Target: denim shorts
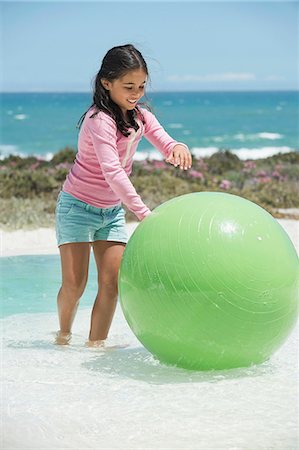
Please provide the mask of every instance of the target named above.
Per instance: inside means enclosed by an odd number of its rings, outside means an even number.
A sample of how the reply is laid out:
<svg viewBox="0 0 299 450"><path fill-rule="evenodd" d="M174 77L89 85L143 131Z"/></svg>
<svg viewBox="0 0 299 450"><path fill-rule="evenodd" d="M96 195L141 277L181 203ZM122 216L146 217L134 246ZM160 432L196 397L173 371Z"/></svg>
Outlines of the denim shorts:
<svg viewBox="0 0 299 450"><path fill-rule="evenodd" d="M125 223L125 212L122 206L118 205L108 208L99 208L88 204L61 190L58 196L56 208L56 236L58 246L68 243L83 242L93 242L99 240L114 241L127 243L128 239Z"/></svg>

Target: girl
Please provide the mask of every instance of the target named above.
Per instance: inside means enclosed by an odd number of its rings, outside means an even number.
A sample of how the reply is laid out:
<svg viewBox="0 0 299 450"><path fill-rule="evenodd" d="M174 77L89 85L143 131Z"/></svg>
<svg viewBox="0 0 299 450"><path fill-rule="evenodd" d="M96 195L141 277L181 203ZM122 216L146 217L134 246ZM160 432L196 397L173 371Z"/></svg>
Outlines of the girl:
<svg viewBox="0 0 299 450"><path fill-rule="evenodd" d="M55 344L68 344L71 337L71 329L80 298L84 291L88 276L90 249L92 244L98 275L98 291L92 311L88 346L103 346L108 334L117 303L118 289L117 282L120 263L128 237L126 232L123 202L141 221L152 212L142 201L129 179L132 168L132 162L138 143L143 136L162 153L168 162L183 169L191 168L191 155L186 145L175 141L168 135L151 112L138 106L138 102L144 93L148 75L147 65L140 52L133 45L125 45L112 48L107 52L95 80L92 106L79 119L78 154L58 196L56 211L56 235L61 257L62 283L57 300L60 328L56 335Z"/></svg>

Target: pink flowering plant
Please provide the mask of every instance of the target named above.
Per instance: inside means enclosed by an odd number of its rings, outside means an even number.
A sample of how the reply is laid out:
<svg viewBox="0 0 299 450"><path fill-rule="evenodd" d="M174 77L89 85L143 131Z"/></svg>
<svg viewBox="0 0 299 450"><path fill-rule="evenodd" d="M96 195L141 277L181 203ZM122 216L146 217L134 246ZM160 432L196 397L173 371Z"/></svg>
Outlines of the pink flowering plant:
<svg viewBox="0 0 299 450"><path fill-rule="evenodd" d="M163 160L149 159L134 162L130 178L136 189L145 203L152 209L167 200L174 197L192 192L209 191L218 191L227 192L247 198L262 206L275 215L277 208L299 208L299 150L262 159L241 161L234 153L224 149L209 157L199 158L193 156L192 168L188 170L182 170L167 163ZM22 217L26 223L30 223L35 216L36 225L44 224L42 217L47 218L47 224L54 223L54 214L57 196L66 177L76 157L76 153L72 148L67 147L57 153L49 160L32 156L25 158L12 155L0 161L0 197L2 214L1 219L2 227L9 223L19 223L16 217ZM128 210L127 215L127 220L137 220ZM38 210L39 214L34 213Z"/></svg>

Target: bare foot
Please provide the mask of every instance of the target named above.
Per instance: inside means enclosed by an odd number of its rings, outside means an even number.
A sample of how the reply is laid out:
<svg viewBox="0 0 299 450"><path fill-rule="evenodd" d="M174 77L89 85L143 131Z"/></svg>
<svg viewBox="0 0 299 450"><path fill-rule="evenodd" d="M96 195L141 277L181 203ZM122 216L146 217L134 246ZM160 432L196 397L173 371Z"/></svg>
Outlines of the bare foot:
<svg viewBox="0 0 299 450"><path fill-rule="evenodd" d="M58 331L56 334L54 342L55 345L69 345L72 335L73 334L69 333Z"/></svg>
<svg viewBox="0 0 299 450"><path fill-rule="evenodd" d="M105 346L105 340L97 340L91 341L93 340L88 340L87 342L86 340L85 346L95 348L104 348Z"/></svg>
<svg viewBox="0 0 299 450"><path fill-rule="evenodd" d="M85 343L85 346L93 348L99 348L105 350L113 349L124 348L129 346L129 344L120 344L110 345L104 340L97 340L93 341L89 340Z"/></svg>

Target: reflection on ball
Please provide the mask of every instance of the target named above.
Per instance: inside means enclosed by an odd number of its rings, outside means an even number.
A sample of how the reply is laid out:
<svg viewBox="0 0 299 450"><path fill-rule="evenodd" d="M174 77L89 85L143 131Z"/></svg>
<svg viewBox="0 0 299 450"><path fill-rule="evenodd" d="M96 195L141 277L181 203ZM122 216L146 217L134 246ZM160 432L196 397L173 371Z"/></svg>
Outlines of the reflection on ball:
<svg viewBox="0 0 299 450"><path fill-rule="evenodd" d="M246 366L265 361L286 339L296 322L298 311L298 282L299 266L296 251L287 234L272 216L256 204L235 195L216 192L203 192L184 195L166 202L157 208L138 226L128 243L123 256L119 276L120 299L124 314L133 332L145 347L162 362L194 370L222 369Z"/></svg>

